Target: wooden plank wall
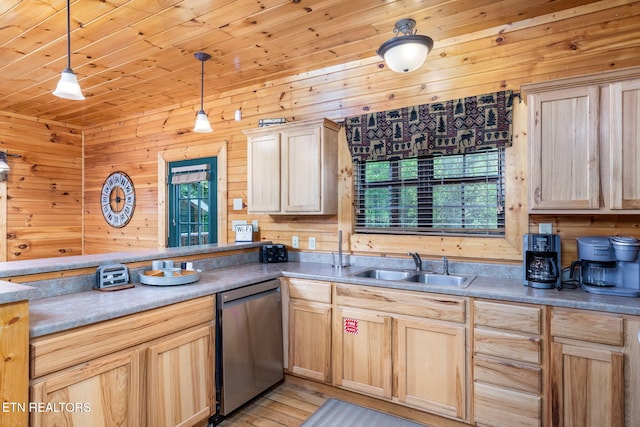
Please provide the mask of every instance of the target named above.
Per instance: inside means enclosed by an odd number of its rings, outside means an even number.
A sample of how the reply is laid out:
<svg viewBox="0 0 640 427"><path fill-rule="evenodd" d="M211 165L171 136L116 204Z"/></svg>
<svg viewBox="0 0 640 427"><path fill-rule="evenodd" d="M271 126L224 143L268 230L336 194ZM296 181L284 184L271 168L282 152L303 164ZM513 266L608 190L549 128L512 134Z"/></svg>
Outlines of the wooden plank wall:
<svg viewBox="0 0 640 427"><path fill-rule="evenodd" d="M0 214L2 261L22 260L82 254L82 129L60 123L44 122L29 117L0 113L0 149L9 153L8 162L11 169L5 187L5 198L6 212Z"/></svg>
<svg viewBox="0 0 640 427"><path fill-rule="evenodd" d="M190 148L212 146L222 141L228 142L227 203L228 230L233 219L259 220L259 239L290 243L293 234L300 236L302 249L306 249L309 236L316 237L318 251L331 251L337 248L338 217L273 217L265 215L248 215L245 209L236 212L232 208L232 199L241 197L246 203L246 143L242 130L256 127L259 118L285 117L289 121L327 117L339 121L347 116L507 89L518 91L522 84L587 74L640 65L640 16L640 1L607 0L547 16L515 23L453 40L438 40L422 69L410 74L396 74L381 66L381 61L374 56L362 60L217 94L214 88L209 90L204 103L214 128L213 134L195 134L191 131L199 100L185 100L182 105L147 112L144 116L134 117L85 130L85 252L92 253L158 246L158 179L158 151L183 149L187 159ZM138 199L133 220L123 229L109 228L102 218L98 204L100 187L109 173L120 169L133 177ZM390 251L385 251L385 243L376 245L375 253L397 252L399 246L436 254L454 250L463 257L467 254L454 243L442 243L437 250L418 246L412 237L388 238ZM593 233L582 217L567 217L553 221L557 231L568 236ZM637 227L626 219L614 217L607 220L620 234L637 234ZM244 117L241 122L233 122L233 112L240 107ZM523 169L509 174L519 177L519 185L524 185L525 173ZM603 227L598 231L609 235L609 228ZM492 250L485 250L486 257L492 258ZM528 225L533 230L537 229L535 221ZM351 209L344 202L340 210Z"/></svg>
<svg viewBox="0 0 640 427"><path fill-rule="evenodd" d="M607 236L611 235L634 236L640 239L640 218L636 215L531 215L529 220L530 232L536 233L540 223L550 223L553 227L553 231L561 236L562 252L562 263L564 267L568 266L574 261L578 259L576 238L584 236Z"/></svg>
<svg viewBox="0 0 640 427"><path fill-rule="evenodd" d="M86 130L85 244L87 253L155 246L157 238L157 151L212 143L221 140L229 141L227 210L229 222L234 219L258 219L260 226L260 239L289 243L293 234L300 235L303 250L310 236L316 236L318 251L336 250L337 218L277 217L253 215L231 209L232 199L239 197L246 201L246 142L241 130L256 127L258 119L268 117L286 117L289 121L325 117L339 120L350 115L505 89L517 90L524 83L585 74L640 64L637 53L640 30L637 24L640 2L601 2L556 15L516 24L484 34L473 34L464 39L439 41L421 71L401 76L379 66L381 62L373 58L303 74L208 97L205 106L214 127L214 134L197 135L190 131L198 105L196 100L189 106L160 110L126 120ZM123 229L110 229L102 220L97 202L100 187L109 172L120 169L131 175L138 190L138 202L133 221ZM242 108L244 119L240 122L233 122L233 110Z"/></svg>

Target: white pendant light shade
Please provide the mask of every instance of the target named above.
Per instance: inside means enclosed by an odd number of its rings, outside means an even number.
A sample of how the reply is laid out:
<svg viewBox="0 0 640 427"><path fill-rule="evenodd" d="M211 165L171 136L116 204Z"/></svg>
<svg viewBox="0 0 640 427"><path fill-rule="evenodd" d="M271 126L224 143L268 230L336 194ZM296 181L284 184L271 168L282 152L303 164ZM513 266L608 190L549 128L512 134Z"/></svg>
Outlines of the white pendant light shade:
<svg viewBox="0 0 640 427"><path fill-rule="evenodd" d="M85 98L83 95L76 76L74 72L68 68L61 72L61 76L56 88L53 93L55 96L66 99L77 100L84 100Z"/></svg>
<svg viewBox="0 0 640 427"><path fill-rule="evenodd" d="M213 131L209 121L207 115L204 111L203 105L204 93L204 63L212 57L204 52L197 52L193 55L201 62L202 66L201 71L201 102L200 109L197 114L196 121L194 126L193 131L199 133L207 133Z"/></svg>
<svg viewBox="0 0 640 427"><path fill-rule="evenodd" d="M394 29L395 37L383 43L377 51L378 55L382 57L389 68L393 71L401 73L405 73L413 71L422 66L426 59L427 55L433 47L433 40L429 37L421 35L416 35L414 31L415 23L414 19L405 19L397 22Z"/></svg>
<svg viewBox="0 0 640 427"><path fill-rule="evenodd" d="M209 121L208 117L204 111L199 111L197 114L195 124L193 131L199 133L205 133L213 131Z"/></svg>
<svg viewBox="0 0 640 427"><path fill-rule="evenodd" d="M66 99L75 100L84 100L85 98L82 93L82 91L78 82L77 77L71 68L70 23L70 0L67 0L67 67L62 71L60 79L55 90L51 93L55 96Z"/></svg>

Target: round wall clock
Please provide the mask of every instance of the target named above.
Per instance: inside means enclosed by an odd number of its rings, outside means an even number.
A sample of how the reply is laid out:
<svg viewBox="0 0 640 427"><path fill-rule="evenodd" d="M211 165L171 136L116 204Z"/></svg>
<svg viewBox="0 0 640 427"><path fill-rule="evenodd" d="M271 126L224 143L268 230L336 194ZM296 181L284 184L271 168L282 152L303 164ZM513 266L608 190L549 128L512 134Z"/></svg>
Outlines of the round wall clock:
<svg viewBox="0 0 640 427"><path fill-rule="evenodd" d="M125 172L115 172L107 177L102 187L101 198L101 202L102 214L109 225L116 228L120 228L125 226L130 221L135 209L135 190L131 179Z"/></svg>

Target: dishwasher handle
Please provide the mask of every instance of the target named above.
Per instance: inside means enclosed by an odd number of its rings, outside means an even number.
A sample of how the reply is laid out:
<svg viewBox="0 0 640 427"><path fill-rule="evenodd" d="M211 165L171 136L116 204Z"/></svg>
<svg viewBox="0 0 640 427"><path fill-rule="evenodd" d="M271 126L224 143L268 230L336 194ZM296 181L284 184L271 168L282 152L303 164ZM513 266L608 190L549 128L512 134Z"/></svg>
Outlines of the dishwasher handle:
<svg viewBox="0 0 640 427"><path fill-rule="evenodd" d="M275 279L239 288L224 292L220 296L220 302L223 306L234 301L259 294L271 291L278 291L279 293L280 284L279 280Z"/></svg>

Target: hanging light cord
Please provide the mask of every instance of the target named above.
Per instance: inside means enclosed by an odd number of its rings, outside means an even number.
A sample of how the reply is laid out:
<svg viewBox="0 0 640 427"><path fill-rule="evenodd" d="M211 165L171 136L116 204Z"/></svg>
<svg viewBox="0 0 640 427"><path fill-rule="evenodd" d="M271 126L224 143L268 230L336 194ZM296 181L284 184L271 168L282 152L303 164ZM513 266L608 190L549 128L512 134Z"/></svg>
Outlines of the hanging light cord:
<svg viewBox="0 0 640 427"><path fill-rule="evenodd" d="M67 60L67 70L71 70L71 51L70 34L71 30L70 19L70 0L67 0L67 49L68 53Z"/></svg>
<svg viewBox="0 0 640 427"><path fill-rule="evenodd" d="M203 107L204 87L204 66L205 60L201 60L201 107L200 111L204 111Z"/></svg>

